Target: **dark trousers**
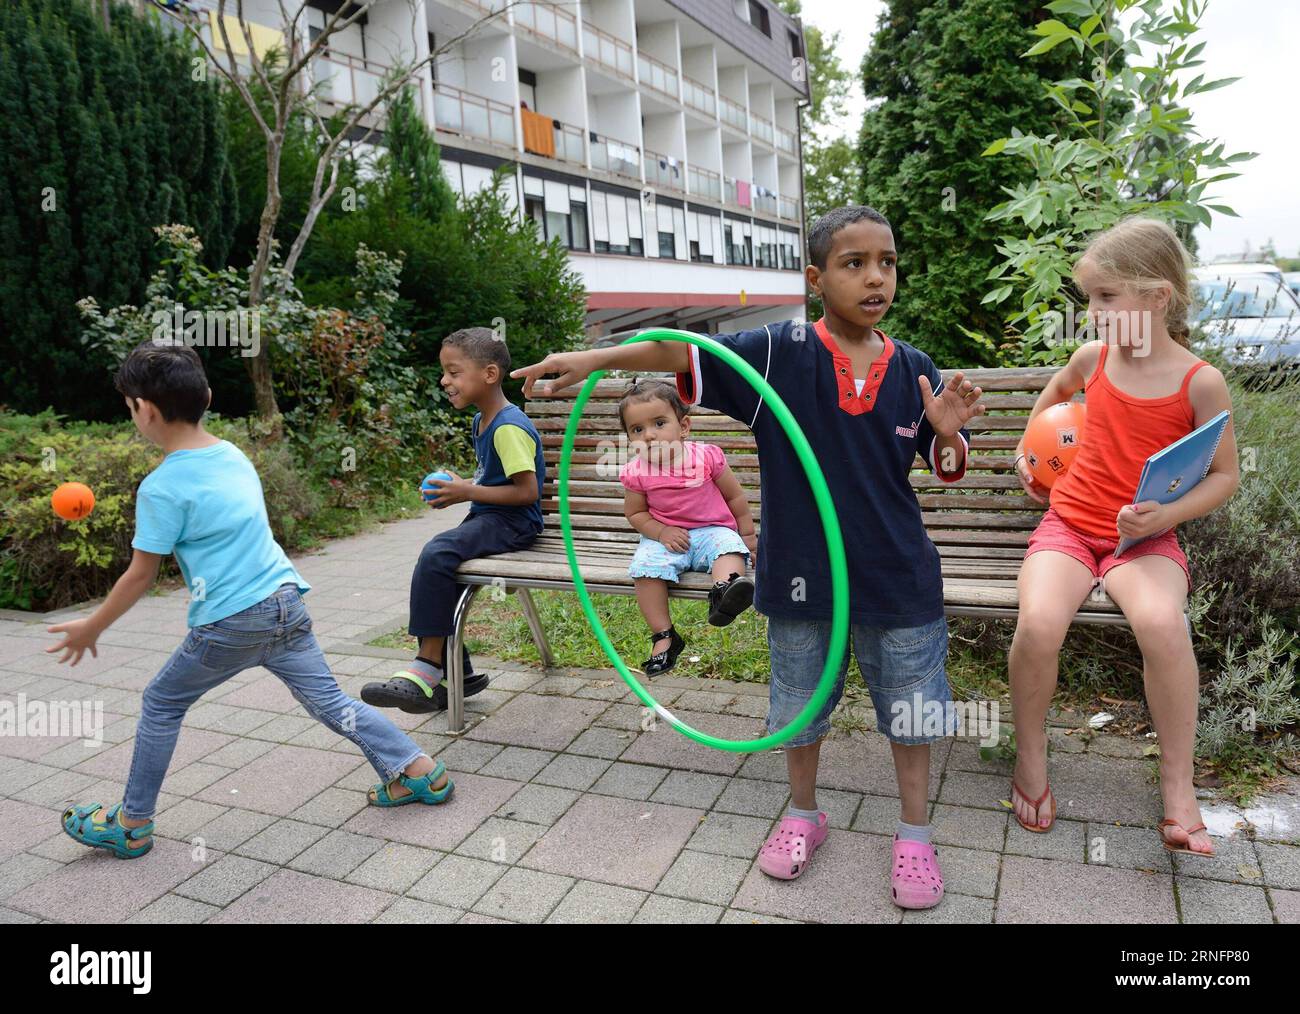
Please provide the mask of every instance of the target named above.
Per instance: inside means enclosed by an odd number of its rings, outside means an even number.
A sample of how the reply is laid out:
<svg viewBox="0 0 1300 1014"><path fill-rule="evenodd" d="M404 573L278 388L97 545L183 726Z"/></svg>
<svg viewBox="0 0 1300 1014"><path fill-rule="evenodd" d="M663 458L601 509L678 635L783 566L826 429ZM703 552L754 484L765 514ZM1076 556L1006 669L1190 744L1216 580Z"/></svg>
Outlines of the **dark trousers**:
<svg viewBox="0 0 1300 1014"><path fill-rule="evenodd" d="M468 517L455 528L438 534L424 546L412 575L410 595L409 632L414 637L448 637L453 633L455 607L464 587L457 582L456 569L466 560L529 548L541 532L534 522L513 512L489 511Z"/></svg>

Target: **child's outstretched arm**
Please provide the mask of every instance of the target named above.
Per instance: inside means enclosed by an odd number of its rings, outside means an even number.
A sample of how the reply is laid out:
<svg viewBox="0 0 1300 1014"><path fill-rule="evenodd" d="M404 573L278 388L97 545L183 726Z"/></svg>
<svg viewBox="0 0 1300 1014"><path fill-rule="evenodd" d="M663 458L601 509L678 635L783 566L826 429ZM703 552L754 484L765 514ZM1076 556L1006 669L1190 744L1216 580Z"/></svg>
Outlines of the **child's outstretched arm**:
<svg viewBox="0 0 1300 1014"><path fill-rule="evenodd" d="M751 509L745 491L728 464L717 477L715 481L737 523L737 531L749 550L752 560L756 556L757 542Z"/></svg>
<svg viewBox="0 0 1300 1014"><path fill-rule="evenodd" d="M630 345L571 352L553 353L540 362L511 371L511 378L524 378L522 393L526 397L532 397L534 384L548 374L557 374L557 379L543 385L539 393L547 396L579 383L598 370L619 369L649 372L665 372L682 373L690 370L690 347L686 342L663 341L647 341Z"/></svg>
<svg viewBox="0 0 1300 1014"><path fill-rule="evenodd" d="M650 514L645 494L635 490L625 489L625 516L629 522L639 533L652 540L661 542L664 546L674 552L683 553L690 549L690 535L680 527L667 525L656 519Z"/></svg>
<svg viewBox="0 0 1300 1014"><path fill-rule="evenodd" d="M74 667L88 649L93 657L97 657L96 643L99 636L123 615L146 593L156 580L162 557L158 554L135 550L129 567L116 582L107 598L89 617L49 626L47 632L65 634L63 641L46 649L46 653L65 652L58 660L60 664L71 659Z"/></svg>
<svg viewBox="0 0 1300 1014"><path fill-rule="evenodd" d="M1176 501L1163 505L1153 500L1122 507L1116 517L1117 529L1122 536L1140 538L1155 534L1187 521L1210 513L1229 499L1236 491L1240 482L1239 460L1231 415L1205 478ZM1195 413L1194 426L1199 427L1224 410L1231 411L1231 399L1226 382L1221 372L1211 365L1198 370L1192 379L1188 394Z"/></svg>

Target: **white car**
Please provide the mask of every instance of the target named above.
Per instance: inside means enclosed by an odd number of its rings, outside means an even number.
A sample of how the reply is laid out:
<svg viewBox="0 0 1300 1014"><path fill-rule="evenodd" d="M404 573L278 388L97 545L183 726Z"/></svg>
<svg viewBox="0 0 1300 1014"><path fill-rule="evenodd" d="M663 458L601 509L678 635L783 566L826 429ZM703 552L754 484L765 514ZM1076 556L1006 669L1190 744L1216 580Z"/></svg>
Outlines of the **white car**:
<svg viewBox="0 0 1300 1014"><path fill-rule="evenodd" d="M1293 271L1283 273L1283 282L1298 296L1300 296L1300 271Z"/></svg>
<svg viewBox="0 0 1300 1014"><path fill-rule="evenodd" d="M1221 262L1208 264L1195 270L1198 276L1203 271L1219 277L1234 277L1242 275L1272 275L1281 281L1283 274L1280 268L1273 264L1264 262Z"/></svg>
<svg viewBox="0 0 1300 1014"><path fill-rule="evenodd" d="M1194 319L1201 333L1200 341L1220 349L1231 364L1293 368L1300 365L1300 300L1276 273L1219 274L1220 265L1210 265L1194 270Z"/></svg>

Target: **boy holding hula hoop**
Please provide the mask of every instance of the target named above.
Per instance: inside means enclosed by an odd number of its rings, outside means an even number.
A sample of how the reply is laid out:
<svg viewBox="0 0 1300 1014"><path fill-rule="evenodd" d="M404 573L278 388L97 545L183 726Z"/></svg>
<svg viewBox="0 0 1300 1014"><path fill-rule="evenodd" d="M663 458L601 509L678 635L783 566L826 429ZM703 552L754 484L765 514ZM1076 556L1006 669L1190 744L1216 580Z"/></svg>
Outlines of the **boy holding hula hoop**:
<svg viewBox="0 0 1300 1014"><path fill-rule="evenodd" d="M738 353L766 378L792 412L818 458L840 515L850 580L850 618L853 650L876 709L879 728L890 740L902 804L891 868L893 901L904 908L929 908L941 901L944 886L927 824L930 743L953 731L946 673L947 635L938 552L924 530L920 508L908 478L916 453L946 482L963 477L968 446L966 422L983 411L979 389L957 375L947 387L927 354L876 329L895 296L897 257L889 221L869 206L847 206L830 211L809 231L808 285L823 301L825 316L812 325L791 321L713 338ZM512 375L525 378L524 395L545 375L558 374L542 391L551 394L604 369L674 372L684 402L710 407L751 425L760 460L762 517L756 561L755 608L767 617L771 665L769 733L783 728L797 715L816 689L828 650L832 599L825 535L807 521L818 513L801 465L778 422L745 380L716 358L685 342L649 341L628 346L555 354ZM828 816L816 806L816 779L820 747L843 689L847 658L821 715L786 747L792 806L760 851L759 868L779 879L800 876L828 831Z"/></svg>

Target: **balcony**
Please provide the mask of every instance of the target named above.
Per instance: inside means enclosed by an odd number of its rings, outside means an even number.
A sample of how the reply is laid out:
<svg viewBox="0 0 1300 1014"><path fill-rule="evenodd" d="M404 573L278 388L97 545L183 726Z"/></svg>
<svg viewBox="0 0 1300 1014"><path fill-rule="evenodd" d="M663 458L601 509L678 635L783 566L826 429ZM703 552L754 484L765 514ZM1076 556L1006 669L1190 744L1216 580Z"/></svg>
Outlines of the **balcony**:
<svg viewBox="0 0 1300 1014"><path fill-rule="evenodd" d="M796 155L796 140L794 132L778 126L775 128L776 146L779 150L791 155Z"/></svg>
<svg viewBox="0 0 1300 1014"><path fill-rule="evenodd" d="M758 186L753 186L751 194L754 211L776 215L778 203L777 196L774 192Z"/></svg>
<svg viewBox="0 0 1300 1014"><path fill-rule="evenodd" d="M331 52L311 60L311 74L318 101L332 112L354 106L364 107L374 100L383 87L385 80L391 71L389 67L342 53ZM423 114L423 92L414 81L417 101ZM370 125L368 116L363 122Z"/></svg>
<svg viewBox="0 0 1300 1014"><path fill-rule="evenodd" d="M747 133L747 115L745 109L737 103L724 96L720 96L718 101L720 117L723 122L731 126L742 133Z"/></svg>
<svg viewBox="0 0 1300 1014"><path fill-rule="evenodd" d="M632 48L629 44L590 24L583 22L583 46L585 59L596 63L630 82L634 81Z"/></svg>
<svg viewBox="0 0 1300 1014"><path fill-rule="evenodd" d="M675 101L679 100L678 72L661 61L643 52L638 52L638 65L640 84L650 88Z"/></svg>
<svg viewBox="0 0 1300 1014"><path fill-rule="evenodd" d="M683 74L682 79L682 97L685 104L711 118L716 117L716 104L714 90Z"/></svg>
<svg viewBox="0 0 1300 1014"><path fill-rule="evenodd" d="M539 3L521 3L514 7L514 23L544 41L566 50L576 56L578 52L577 35L577 21L574 15L553 4Z"/></svg>
<svg viewBox="0 0 1300 1014"><path fill-rule="evenodd" d="M590 147L592 168L623 176L640 184L641 180L640 165L641 152L637 146L593 132Z"/></svg>
<svg viewBox="0 0 1300 1014"><path fill-rule="evenodd" d="M576 126L564 123L545 114L521 107L520 116L523 132L523 147L525 151L542 156L585 166L585 149L582 129Z"/></svg>
<svg viewBox="0 0 1300 1014"><path fill-rule="evenodd" d="M494 13L503 11L506 6L506 0L454 0L458 5L472 9L480 13Z"/></svg>
<svg viewBox="0 0 1300 1014"><path fill-rule="evenodd" d="M798 204L795 198L785 195L778 196L778 204L777 213L780 218L791 221L799 221Z"/></svg>
<svg viewBox="0 0 1300 1014"><path fill-rule="evenodd" d="M753 136L771 145L774 143L774 132L772 122L759 115L750 113L750 130Z"/></svg>
<svg viewBox="0 0 1300 1014"><path fill-rule="evenodd" d="M435 86L435 124L437 130L452 133L511 148L516 148L515 121L513 109L507 104L470 93L438 82Z"/></svg>
<svg viewBox="0 0 1300 1014"><path fill-rule="evenodd" d="M687 185L689 193L716 201L722 201L721 178L719 174L707 169L692 164L688 167L687 178Z"/></svg>
<svg viewBox="0 0 1300 1014"><path fill-rule="evenodd" d="M676 158L646 149L644 155L645 177L647 183L668 189L685 191L681 162Z"/></svg>

